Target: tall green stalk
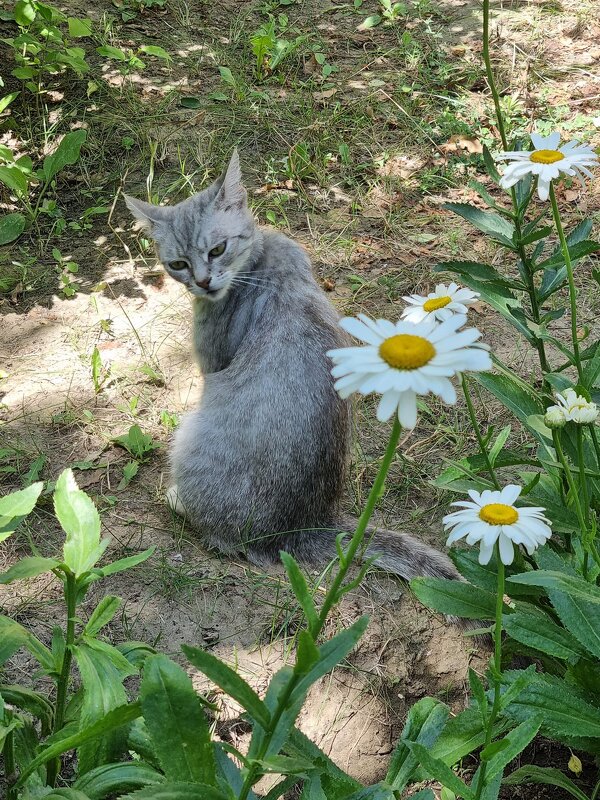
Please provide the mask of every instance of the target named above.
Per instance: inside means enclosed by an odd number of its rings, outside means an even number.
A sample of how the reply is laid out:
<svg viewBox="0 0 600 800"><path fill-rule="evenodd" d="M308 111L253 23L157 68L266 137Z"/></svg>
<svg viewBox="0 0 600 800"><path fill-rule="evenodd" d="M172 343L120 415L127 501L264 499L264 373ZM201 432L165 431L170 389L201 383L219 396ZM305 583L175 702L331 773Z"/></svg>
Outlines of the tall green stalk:
<svg viewBox="0 0 600 800"><path fill-rule="evenodd" d="M54 735L64 727L64 719L72 659L72 648L75 638L76 595L77 591L75 574L67 572L64 591L67 608L67 625L65 649L62 665L58 681L53 730ZM60 768L60 758L50 762L47 771L47 784L54 787Z"/></svg>
<svg viewBox="0 0 600 800"><path fill-rule="evenodd" d="M4 742L4 746L2 752L4 759L4 769L7 786L6 800L16 800L17 795L14 786L16 775L14 752L14 736L11 729L7 734Z"/></svg>
<svg viewBox="0 0 600 800"><path fill-rule="evenodd" d="M502 666L501 662L502 650L502 624L503 602L505 586L505 568L500 556L499 545L497 541L494 548L497 567L497 586L494 633L494 659L492 672L492 679L494 694L492 708L487 721L486 735L484 749L488 747L491 743L493 735L494 725L500 710L501 692L501 682ZM485 786L485 778L488 761L482 761L474 800L480 800Z"/></svg>
<svg viewBox="0 0 600 800"><path fill-rule="evenodd" d="M580 384L584 382L583 372L583 368L580 355L578 334L577 317L576 291L574 280L574 273L571 259L561 220L553 184L554 183L550 182L550 197L554 221L556 226L565 263L569 289L569 294L571 317L571 332L573 351Z"/></svg>
<svg viewBox="0 0 600 800"><path fill-rule="evenodd" d="M344 581L356 555L362 546L370 519L379 498L401 434L401 425L395 415L391 435L383 459L354 533L346 551L340 559L338 571L325 597L317 622L310 631L312 637L316 640L322 630L332 606L339 600ZM247 800L252 787L258 778L259 768L255 765L265 758L273 734L293 692L302 676L293 673L288 682L279 694L277 706L271 715L270 728L255 761L248 769L238 800Z"/></svg>
<svg viewBox="0 0 600 800"><path fill-rule="evenodd" d="M492 481L496 490L500 490L501 488L494 469L491 463L487 449L481 433L468 387L468 379L463 372L461 376L462 387L466 402L471 423L477 439L479 447Z"/></svg>

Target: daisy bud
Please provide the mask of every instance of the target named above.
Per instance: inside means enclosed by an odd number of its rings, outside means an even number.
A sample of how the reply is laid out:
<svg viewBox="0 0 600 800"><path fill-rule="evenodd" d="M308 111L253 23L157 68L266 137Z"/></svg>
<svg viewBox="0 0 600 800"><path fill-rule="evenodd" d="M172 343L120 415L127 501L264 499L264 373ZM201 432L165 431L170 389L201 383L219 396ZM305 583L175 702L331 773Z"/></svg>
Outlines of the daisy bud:
<svg viewBox="0 0 600 800"><path fill-rule="evenodd" d="M562 408L557 405L553 405L548 408L544 417L544 422L547 427L551 429L555 429L562 428L566 423L566 419Z"/></svg>

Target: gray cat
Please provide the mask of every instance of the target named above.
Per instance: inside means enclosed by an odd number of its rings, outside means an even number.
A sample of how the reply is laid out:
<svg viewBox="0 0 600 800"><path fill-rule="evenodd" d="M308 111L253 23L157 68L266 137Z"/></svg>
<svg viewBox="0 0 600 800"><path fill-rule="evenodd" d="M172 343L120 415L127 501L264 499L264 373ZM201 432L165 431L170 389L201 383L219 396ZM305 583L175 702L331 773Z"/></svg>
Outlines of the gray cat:
<svg viewBox="0 0 600 800"><path fill-rule="evenodd" d="M170 459L176 486L169 489L167 501L192 524L206 544L228 554L243 553L251 562L262 564L276 560L281 549L305 562L322 563L336 556L335 537L342 531L354 531L355 521L341 519L338 508L346 476L351 427L350 405L335 392L326 351L349 344L336 312L313 278L309 258L301 247L282 234L257 226L248 207L236 150L222 176L207 189L172 207L160 207L125 196L130 211L141 221L157 243L160 258L170 276L184 284L194 298L194 349L205 380L200 405L185 417L176 432ZM376 556L376 566L407 579L423 575L457 578L457 573L446 556L409 535L370 528L366 557Z"/></svg>

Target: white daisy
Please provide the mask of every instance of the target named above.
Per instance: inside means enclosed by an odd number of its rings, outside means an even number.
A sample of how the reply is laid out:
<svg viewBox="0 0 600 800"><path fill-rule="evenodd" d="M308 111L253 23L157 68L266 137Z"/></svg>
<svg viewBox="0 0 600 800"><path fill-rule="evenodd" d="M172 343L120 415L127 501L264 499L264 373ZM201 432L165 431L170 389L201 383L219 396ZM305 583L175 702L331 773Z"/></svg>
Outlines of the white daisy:
<svg viewBox="0 0 600 800"><path fill-rule="evenodd" d="M580 424L591 424L595 422L600 412L596 404L587 400L582 396L578 395L574 389L568 388L561 393L556 395L559 404L548 408L547 413L553 412L556 416L559 410L563 414L565 421L570 421Z"/></svg>
<svg viewBox="0 0 600 800"><path fill-rule="evenodd" d="M400 424L407 429L415 428L417 417L417 395L435 394L448 404L456 403L456 392L449 379L457 373L465 371L482 371L491 369L491 360L486 345L475 344L482 334L476 329L472 328L457 332L466 322L465 315L455 315L441 323L431 320L417 324L403 321L394 323L381 319L374 321L360 313L357 318L344 318L340 324L347 331L368 345L338 349L327 352L335 364L331 373L336 379L335 388L343 399L357 391L365 395L375 392L382 395L377 412L377 418L384 422L397 411Z"/></svg>
<svg viewBox="0 0 600 800"><path fill-rule="evenodd" d="M512 162L507 167L499 185L509 189L528 174L532 174L538 178L537 186L539 198L544 201L548 199L551 181L558 178L562 174L578 178L583 185L582 174L594 178L588 168L598 165L598 156L592 148L580 144L575 140L559 147L560 134L556 132L547 137L532 133L531 138L534 147L534 151L519 151L503 152L497 156L497 160L508 160Z"/></svg>
<svg viewBox="0 0 600 800"><path fill-rule="evenodd" d="M479 297L479 293L473 292L468 289L458 287L453 281L450 285L440 284L436 285L435 290L425 297L415 294L403 298L411 307L405 309L401 316L408 321L416 323L426 320L435 319L443 321L449 318L455 313L466 314L469 306L474 304Z"/></svg>
<svg viewBox="0 0 600 800"><path fill-rule="evenodd" d="M471 489L468 493L472 501L461 501L451 504L463 508L447 515L442 519L446 530L453 529L447 541L448 547L466 535L466 542L471 545L480 542L479 564L489 564L495 544L498 540L501 562L506 565L511 564L514 557L514 544L523 544L530 555L551 537L550 521L543 516L544 507L518 507L514 505L521 492L521 487L517 485L507 485L500 491L486 490L480 493Z"/></svg>

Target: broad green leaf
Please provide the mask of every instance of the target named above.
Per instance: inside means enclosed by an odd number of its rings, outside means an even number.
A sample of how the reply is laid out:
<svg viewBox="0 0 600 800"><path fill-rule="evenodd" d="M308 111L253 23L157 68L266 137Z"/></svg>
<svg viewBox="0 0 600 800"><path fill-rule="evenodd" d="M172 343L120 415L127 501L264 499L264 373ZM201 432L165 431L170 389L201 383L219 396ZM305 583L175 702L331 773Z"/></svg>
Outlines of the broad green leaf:
<svg viewBox="0 0 600 800"><path fill-rule="evenodd" d="M293 728L285 745L286 753L303 757L322 766L323 771L321 777L322 785L327 797L336 797L340 796L345 798L360 787L360 783L344 772L315 744L304 734L297 729Z"/></svg>
<svg viewBox="0 0 600 800"><path fill-rule="evenodd" d="M149 786L164 783L166 779L163 775L151 766L141 761L130 761L107 764L96 767L77 779L72 788L82 791L92 800L100 800L118 793L119 797L123 792Z"/></svg>
<svg viewBox="0 0 600 800"><path fill-rule="evenodd" d="M136 754L143 760L158 770L160 769L160 764L155 752L153 743L143 717L140 717L133 722L130 727L128 733L128 749L132 751Z"/></svg>
<svg viewBox="0 0 600 800"><path fill-rule="evenodd" d="M280 557L288 575L293 590L296 597L302 608L310 629L314 630L318 623L318 616L315 607L313 597L308 588L306 580L297 563L292 556L288 553L281 551Z"/></svg>
<svg viewBox="0 0 600 800"><path fill-rule="evenodd" d="M516 249L513 240L513 236L515 232L514 225L506 219L496 213L483 211L471 205L462 203L445 203L443 209L451 211L464 218L479 230L512 250Z"/></svg>
<svg viewBox="0 0 600 800"><path fill-rule="evenodd" d="M18 213L5 214L0 219L0 246L13 242L22 234L26 226L26 219L22 214Z"/></svg>
<svg viewBox="0 0 600 800"><path fill-rule="evenodd" d="M571 261L574 262L588 255L600 251L600 243L590 240L583 240L572 245L568 248ZM561 249L550 257L536 266L536 270L543 269L557 269L565 264L564 256Z"/></svg>
<svg viewBox="0 0 600 800"><path fill-rule="evenodd" d="M596 657L600 659L600 610L596 602L589 602L580 596L576 596L556 590L547 589L548 596L557 614L565 628L579 644L578 651L581 655L582 650L586 651Z"/></svg>
<svg viewBox="0 0 600 800"><path fill-rule="evenodd" d="M30 763L35 757L38 751L39 745L39 733L45 736L46 732L44 727L38 732L36 725L33 721L24 721L23 726L14 731L14 747L15 763L19 773L28 767ZM46 785L46 772L44 767L40 767L33 773L29 777L24 786L24 791L25 797L30 794L34 797L42 796L43 792L42 790Z"/></svg>
<svg viewBox="0 0 600 800"><path fill-rule="evenodd" d="M309 670L319 659L319 651L310 633L306 630L301 630L298 636L296 652L296 661L294 669L298 675L305 675Z"/></svg>
<svg viewBox="0 0 600 800"><path fill-rule="evenodd" d="M81 129L69 133L64 136L55 151L44 159L42 169L46 182L51 181L57 173L66 166L75 164L79 158L81 148L87 137L87 132Z"/></svg>
<svg viewBox="0 0 600 800"><path fill-rule="evenodd" d="M511 576L511 582L543 587L548 590L557 590L582 599L593 604L600 604L600 588L578 577L553 570L530 570L532 571Z"/></svg>
<svg viewBox="0 0 600 800"><path fill-rule="evenodd" d="M101 629L111 621L121 606L122 600L116 596L108 595L101 600L92 613L84 629L83 633L88 636L96 636Z"/></svg>
<svg viewBox="0 0 600 800"><path fill-rule="evenodd" d="M227 84L232 87L236 87L236 82L231 70L227 67L220 66L218 67L221 79Z"/></svg>
<svg viewBox="0 0 600 800"><path fill-rule="evenodd" d="M444 704L432 698L424 698L411 707L400 739L392 756L385 780L397 793L406 787L418 766L418 762L407 746L405 741L412 741L421 744L429 749L439 736L448 718L449 710Z"/></svg>
<svg viewBox="0 0 600 800"><path fill-rule="evenodd" d="M451 559L462 576L471 584L479 587L495 595L497 588L497 567L494 555L487 565L480 565L478 558L478 551L474 549L463 549L451 548L449 554ZM506 592L511 598L516 599L522 597L539 597L543 592L537 588L513 585L509 583L514 568L510 567L506 571L507 588Z"/></svg>
<svg viewBox="0 0 600 800"><path fill-rule="evenodd" d="M90 800L89 796L84 793L73 788L62 787L57 789L52 789L49 794L44 795L45 800Z"/></svg>
<svg viewBox="0 0 600 800"><path fill-rule="evenodd" d="M576 639L568 631L574 629L569 625L564 628L556 624L547 616L540 618L540 616L517 611L517 612L503 617L503 626L510 637L523 644L557 658L564 659L570 662L574 662L583 655L585 655L585 651ZM600 633L600 621L598 627Z"/></svg>
<svg viewBox="0 0 600 800"><path fill-rule="evenodd" d="M108 545L108 539L100 541L100 520L98 512L90 498L78 488L71 469L67 469L61 473L56 483L54 494L54 506L56 515L67 536L63 549L65 565L78 577L92 569Z"/></svg>
<svg viewBox="0 0 600 800"><path fill-rule="evenodd" d="M97 47L96 51L98 54L111 59L119 61L126 61L127 57L125 53L118 48L107 45L105 46Z"/></svg>
<svg viewBox="0 0 600 800"><path fill-rule="evenodd" d="M27 515L32 511L43 488L43 482L38 482L32 484L25 489L17 491L0 498L0 528L4 529L10 522L14 518L21 518Z"/></svg>
<svg viewBox="0 0 600 800"><path fill-rule="evenodd" d="M368 15L357 27L357 30L361 31L370 29L379 25L382 21L382 17L378 14Z"/></svg>
<svg viewBox="0 0 600 800"><path fill-rule="evenodd" d="M573 781L557 769L532 765L527 765L518 769L514 772L504 778L502 782L505 785L516 785L533 783L554 786L566 791L578 800L588 800L588 797L575 785Z"/></svg>
<svg viewBox="0 0 600 800"><path fill-rule="evenodd" d="M486 780L489 780L502 771L512 760L518 756L533 739L540 729L542 722L541 717L534 717L523 722L509 733L506 736L503 740L507 745L494 754L488 761L486 775Z"/></svg>
<svg viewBox="0 0 600 800"><path fill-rule="evenodd" d="M478 587L458 581L425 577L413 579L410 583L411 589L418 599L425 605L441 613L472 619L495 619L495 609L496 599L494 595Z"/></svg>
<svg viewBox="0 0 600 800"><path fill-rule="evenodd" d="M491 265L477 262L467 261L453 261L439 262L434 268L434 272L451 272L483 282L490 282L506 288L522 288L522 284L516 282L501 275L496 268Z"/></svg>
<svg viewBox="0 0 600 800"><path fill-rule="evenodd" d="M450 766L456 763L462 758L483 745L487 734L484 729L480 712L477 707L471 706L448 720L447 724L437 740L430 749L431 755ZM508 721L506 719L498 721L494 727L494 736L500 736L508 726Z"/></svg>
<svg viewBox="0 0 600 800"><path fill-rule="evenodd" d="M249 685L232 669L213 655L203 650L183 644L182 649L188 660L227 694L235 700L248 712L250 716L264 728L268 728L270 721L270 715L264 703Z"/></svg>
<svg viewBox="0 0 600 800"><path fill-rule="evenodd" d="M344 799L345 800L395 800L394 796L389 787L381 784L376 784L376 785L365 787L358 790Z"/></svg>
<svg viewBox="0 0 600 800"><path fill-rule="evenodd" d="M54 660L52 654L48 648L26 629L18 623L11 619L5 616L0 616L0 665L5 663L20 647L24 647L32 654L45 670L51 671L54 666Z"/></svg>
<svg viewBox="0 0 600 800"><path fill-rule="evenodd" d="M491 178L497 185L500 183L501 177L496 165L494 158L491 153L488 147L484 143L483 148L483 157L486 168L488 174Z"/></svg>
<svg viewBox="0 0 600 800"><path fill-rule="evenodd" d="M42 722L42 729L48 732L52 721L54 712L52 705L44 695L22 686L21 685L0 685L0 695L5 702L24 710Z"/></svg>
<svg viewBox="0 0 600 800"><path fill-rule="evenodd" d="M18 0L15 5L14 10L14 16L16 24L22 27L28 27L34 20L37 13L37 9L35 0Z"/></svg>
<svg viewBox="0 0 600 800"><path fill-rule="evenodd" d="M140 698L147 728L153 742L155 752L168 780L182 779L215 786L215 762L209 727L201 701L193 688L191 680L184 670L164 655L155 655L147 658L140 690Z"/></svg>
<svg viewBox="0 0 600 800"><path fill-rule="evenodd" d="M162 59L166 61L171 61L172 59L171 55L165 50L161 46L147 45L141 45L139 49L142 52L148 55L156 57Z"/></svg>
<svg viewBox="0 0 600 800"><path fill-rule="evenodd" d="M540 399L531 388L514 376L505 373L501 374L486 373L473 376L475 380L499 400L527 427L528 418L533 415L545 414L545 409ZM534 432L535 438L540 438L541 434Z"/></svg>
<svg viewBox="0 0 600 800"><path fill-rule="evenodd" d="M406 744L418 761L430 776L465 800L475 800L475 794L443 761L432 756L427 748L422 745L408 741Z"/></svg>
<svg viewBox="0 0 600 800"><path fill-rule="evenodd" d="M487 478L487 467L485 459L481 454L477 454L460 459L444 470L432 483L439 488L451 488L451 484L472 474L479 474ZM540 463L537 459L527 456L521 452L504 448L498 455L496 459L496 467L523 465L540 467Z"/></svg>
<svg viewBox="0 0 600 800"><path fill-rule="evenodd" d="M107 654L91 647L87 644L73 646L73 652L80 673L83 686L83 699L79 723L82 728L87 728L102 720L110 712L126 703L127 699L122 682L125 677L134 673L133 669L127 673L118 669ZM84 743L78 749L78 772L82 775L99 765L117 760L125 750L127 732L122 726L92 740Z"/></svg>
<svg viewBox="0 0 600 800"><path fill-rule="evenodd" d="M8 584L14 581L33 577L50 571L60 565L60 562L53 559L33 556L23 558L5 572L0 574L0 584Z"/></svg>
<svg viewBox="0 0 600 800"><path fill-rule="evenodd" d="M156 650L146 643L137 641L129 641L117 644L116 649L135 667L139 669L142 667L147 657L156 654Z"/></svg>
<svg viewBox="0 0 600 800"><path fill-rule="evenodd" d="M28 186L28 182L26 177L22 171L16 166L0 166L0 183L2 183L19 198L27 194Z"/></svg>
<svg viewBox="0 0 600 800"><path fill-rule="evenodd" d="M576 689L562 679L542 673L536 675L511 703L506 708L506 714L521 722L538 715L542 720L541 734L564 741L566 736L570 741L578 736L588 739L600 739L600 710L586 701ZM509 671L503 674L502 684L508 688L522 673L518 671Z"/></svg>
<svg viewBox="0 0 600 800"><path fill-rule="evenodd" d="M0 98L0 114L20 95L20 91L15 91Z"/></svg>
<svg viewBox="0 0 600 800"><path fill-rule="evenodd" d="M231 800L231 796L226 794L215 788L198 783L192 784L191 783L167 783L144 788L139 790L119 797L119 800Z"/></svg>
<svg viewBox="0 0 600 800"><path fill-rule="evenodd" d="M88 18L79 18L69 17L67 20L69 36L73 38L88 37L92 35L92 20Z"/></svg>
<svg viewBox="0 0 600 800"><path fill-rule="evenodd" d="M77 732L57 742L43 750L29 765L21 774L15 786L18 788L24 784L29 776L40 766L57 757L63 753L74 749L107 733L129 724L135 719L141 715L141 707L138 701L115 709L94 724Z"/></svg>

